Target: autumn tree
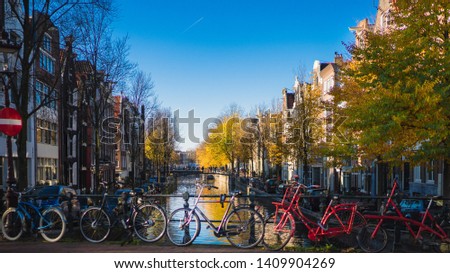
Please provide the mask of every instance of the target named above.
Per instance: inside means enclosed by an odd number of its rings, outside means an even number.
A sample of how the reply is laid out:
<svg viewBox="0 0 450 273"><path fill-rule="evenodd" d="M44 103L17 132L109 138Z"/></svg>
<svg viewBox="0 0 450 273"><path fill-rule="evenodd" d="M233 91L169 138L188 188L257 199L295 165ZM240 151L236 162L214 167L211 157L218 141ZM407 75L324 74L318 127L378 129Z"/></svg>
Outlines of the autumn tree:
<svg viewBox="0 0 450 273"><path fill-rule="evenodd" d="M398 0L390 12L391 26L382 33L368 31L363 38L364 42L362 47L348 46L353 57L352 63L345 68L342 80L341 100L336 103L346 103L341 112L349 118L345 125L353 131L357 141L359 153L376 158L383 162L399 163L404 158L415 163L427 162L439 158L448 160L450 153L449 145L450 105L450 69L450 1L416 1ZM446 192L450 192L447 187Z"/></svg>
<svg viewBox="0 0 450 273"><path fill-rule="evenodd" d="M240 156L241 160L245 163L246 167L246 171L251 171L250 175L253 175L255 168L255 156L258 151L258 146L260 142L260 135L258 123L259 122L258 118L249 116L242 119L241 124L241 130L240 141L241 145Z"/></svg>
<svg viewBox="0 0 450 273"><path fill-rule="evenodd" d="M258 122L257 126L257 130L256 147L258 156L258 160L260 160L259 164L261 168L261 176L265 177L269 170L266 170L266 162L270 161L268 160L268 147L271 142L271 133L270 131L272 118L271 117L271 110L265 104L257 105L255 116Z"/></svg>
<svg viewBox="0 0 450 273"><path fill-rule="evenodd" d="M286 147L290 156L295 159L296 166L302 164L303 174L303 179L307 179L310 168L310 164L314 162L319 153L320 144L326 141L326 137L324 133L326 124L325 119L325 108L321 99L321 89L306 83L301 83L295 91L296 99L292 111L286 119L286 134L285 139Z"/></svg>
<svg viewBox="0 0 450 273"><path fill-rule="evenodd" d="M225 166L228 162L228 160L224 154L217 151L213 144L207 142L203 142L197 147L196 152L196 156L198 164L203 167L208 168L212 168Z"/></svg>
<svg viewBox="0 0 450 273"><path fill-rule="evenodd" d="M145 146L145 152L146 158L150 160L154 172L158 178L158 182L160 182L160 178L163 174L167 174L169 170L169 166L176 161L176 155L175 151L176 147L174 135L174 129L170 121L171 116L169 109L159 109L153 113L149 121L148 127L146 131Z"/></svg>
<svg viewBox="0 0 450 273"><path fill-rule="evenodd" d="M237 113L235 113L229 116L223 116L220 122L215 129L211 131L208 141L209 141L211 146L220 154L226 157L227 161L231 166L231 170L235 171L237 162L239 158L239 149L240 145L239 141L240 131L240 123L241 119Z"/></svg>
<svg viewBox="0 0 450 273"><path fill-rule="evenodd" d="M197 158L200 164L205 167L220 167L230 164L232 172L237 170L241 163L246 166L252 159L258 136L257 122L255 118L242 118L243 111L237 104L231 104L215 121L211 123L205 136L204 141L197 149Z"/></svg>
<svg viewBox="0 0 450 273"><path fill-rule="evenodd" d="M268 163L274 167L274 173L277 177L281 178L282 166L283 162L286 162L288 155L288 151L286 143L284 134L286 121L283 117L282 112L282 108L281 104L277 101L273 100L270 109L264 110L265 114L261 117L260 122L260 136L262 139L263 144L267 151L267 157ZM269 169L269 175L272 174L273 176L272 170Z"/></svg>

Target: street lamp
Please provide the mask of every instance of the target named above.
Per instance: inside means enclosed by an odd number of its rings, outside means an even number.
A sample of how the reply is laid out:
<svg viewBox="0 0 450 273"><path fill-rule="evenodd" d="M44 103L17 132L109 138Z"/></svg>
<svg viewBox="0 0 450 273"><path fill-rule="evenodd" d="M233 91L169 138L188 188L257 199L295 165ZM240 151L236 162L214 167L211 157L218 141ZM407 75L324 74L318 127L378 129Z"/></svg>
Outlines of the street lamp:
<svg viewBox="0 0 450 273"><path fill-rule="evenodd" d="M9 57L16 58L19 51L20 51L21 45L16 43L12 43L9 38L9 35L6 31L2 30L2 36L0 42L0 52L3 56L3 62L0 73L5 99L5 109L10 107L9 89L11 88L12 83L14 79L15 72L10 70L8 65L9 63ZM16 184L16 180L14 176L14 169L12 151L12 136L8 134L6 140L7 151L8 167L8 173L7 184L8 186L6 194L6 203L7 207L16 207L18 202L18 198L17 193L14 192L13 188Z"/></svg>

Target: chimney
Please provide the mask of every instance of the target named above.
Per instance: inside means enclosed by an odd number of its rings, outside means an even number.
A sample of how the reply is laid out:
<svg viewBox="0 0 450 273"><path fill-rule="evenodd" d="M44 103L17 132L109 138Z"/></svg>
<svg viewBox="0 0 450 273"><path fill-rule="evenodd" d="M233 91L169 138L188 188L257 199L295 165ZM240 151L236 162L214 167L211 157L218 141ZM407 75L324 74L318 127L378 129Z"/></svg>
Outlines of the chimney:
<svg viewBox="0 0 450 273"><path fill-rule="evenodd" d="M287 88L283 88L282 90L283 100L283 109L286 109L287 107Z"/></svg>
<svg viewBox="0 0 450 273"><path fill-rule="evenodd" d="M340 55L338 52L335 52L335 54L334 63L338 65L338 66L342 66L344 63L343 57L341 53Z"/></svg>

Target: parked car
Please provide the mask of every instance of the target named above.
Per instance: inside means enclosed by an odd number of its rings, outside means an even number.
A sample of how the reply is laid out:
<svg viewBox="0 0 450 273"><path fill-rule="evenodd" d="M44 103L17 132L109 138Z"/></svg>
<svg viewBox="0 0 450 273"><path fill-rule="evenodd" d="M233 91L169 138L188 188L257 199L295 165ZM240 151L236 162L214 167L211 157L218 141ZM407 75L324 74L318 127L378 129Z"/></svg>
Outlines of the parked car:
<svg viewBox="0 0 450 273"><path fill-rule="evenodd" d="M278 187L278 183L277 180L273 179L267 179L264 185L264 190L268 193L276 193Z"/></svg>
<svg viewBox="0 0 450 273"><path fill-rule="evenodd" d="M76 191L68 186L62 185L53 185L51 186L38 186L31 189L27 191L23 194L23 199L29 199L33 202L40 207L44 208L48 206L60 206L68 220L72 219L72 220L76 221L80 218L81 207L79 198L77 195Z"/></svg>

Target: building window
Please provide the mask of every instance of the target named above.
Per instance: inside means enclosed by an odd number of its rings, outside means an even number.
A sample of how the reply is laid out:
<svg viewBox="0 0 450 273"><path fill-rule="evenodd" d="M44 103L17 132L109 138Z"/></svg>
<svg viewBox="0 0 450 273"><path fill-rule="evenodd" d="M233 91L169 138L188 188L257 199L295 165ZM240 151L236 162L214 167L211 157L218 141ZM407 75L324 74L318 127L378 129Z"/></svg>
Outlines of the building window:
<svg viewBox="0 0 450 273"><path fill-rule="evenodd" d="M68 136L67 139L68 137L67 152L67 156L69 157L73 157L74 155L73 150L74 142L72 138L73 137Z"/></svg>
<svg viewBox="0 0 450 273"><path fill-rule="evenodd" d="M427 176L427 182L434 183L434 161L431 161L427 166L426 170Z"/></svg>
<svg viewBox="0 0 450 273"><path fill-rule="evenodd" d="M74 115L73 113L69 113L68 118L68 129L70 130L74 130Z"/></svg>
<svg viewBox="0 0 450 273"><path fill-rule="evenodd" d="M39 81L36 81L36 104L39 105L44 104L48 107L52 109L56 109L56 100L53 98L55 97L49 94L51 93L55 93L55 90L51 91L51 87Z"/></svg>
<svg viewBox="0 0 450 273"><path fill-rule="evenodd" d="M414 169L414 182L419 183L421 183L422 182L421 177L421 167L419 166L415 166Z"/></svg>
<svg viewBox="0 0 450 273"><path fill-rule="evenodd" d="M46 34L45 34L43 38L42 48L46 51L46 52L51 53L51 40L52 40L50 35Z"/></svg>
<svg viewBox="0 0 450 273"><path fill-rule="evenodd" d="M127 168L127 158L126 154L122 152L121 159L121 163L122 167L121 165L122 170L128 169Z"/></svg>
<svg viewBox="0 0 450 273"><path fill-rule="evenodd" d="M69 105L74 105L74 94L70 93L69 95L68 93L68 101Z"/></svg>
<svg viewBox="0 0 450 273"><path fill-rule="evenodd" d="M57 124L52 122L47 121L42 119L38 119L36 120L37 124L36 123L37 129L36 131L37 135L37 142L40 143L52 145L56 146L57 144L57 140L56 142L57 136Z"/></svg>
<svg viewBox="0 0 450 273"><path fill-rule="evenodd" d="M324 86L323 90L324 94L328 94L334 86L334 79L335 78L332 77L328 78L328 79L324 81Z"/></svg>
<svg viewBox="0 0 450 273"><path fill-rule="evenodd" d="M57 159L49 158L38 158L37 161L37 181L39 181L39 183L49 183L47 184L53 183L53 181L57 179L57 172L58 168L57 167L58 161Z"/></svg>
<svg viewBox="0 0 450 273"><path fill-rule="evenodd" d="M40 59L39 57L40 63L40 68L41 68L52 74L54 74L55 70L55 60L47 53L42 50L40 52Z"/></svg>

